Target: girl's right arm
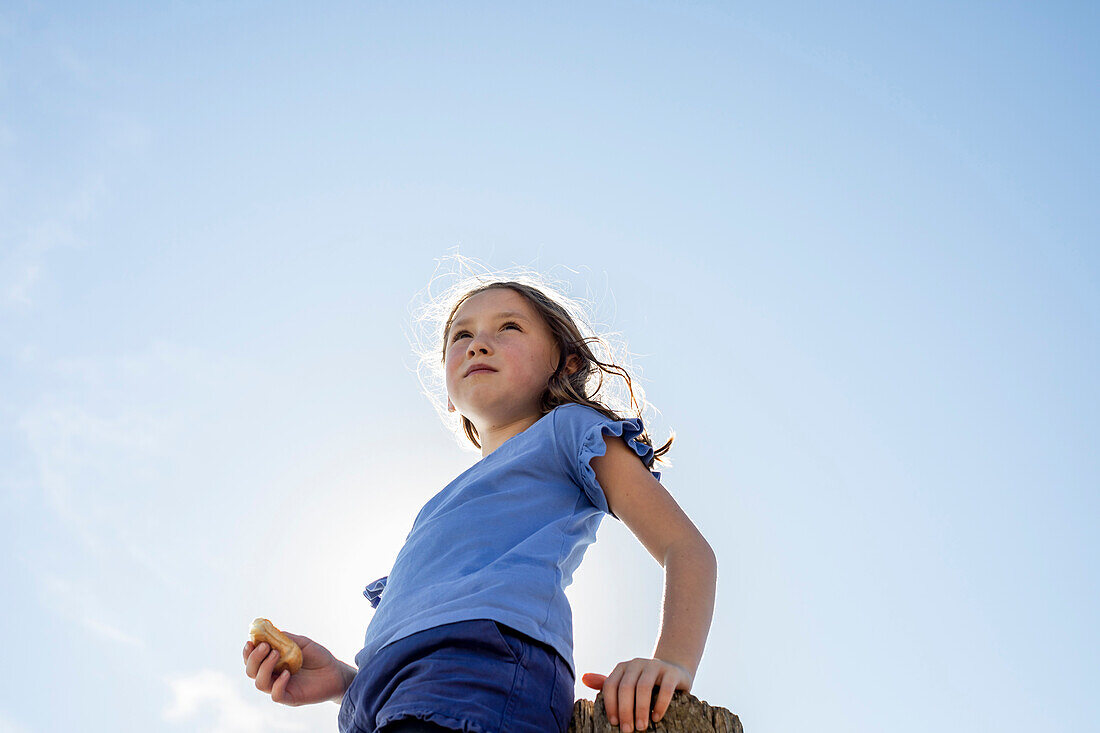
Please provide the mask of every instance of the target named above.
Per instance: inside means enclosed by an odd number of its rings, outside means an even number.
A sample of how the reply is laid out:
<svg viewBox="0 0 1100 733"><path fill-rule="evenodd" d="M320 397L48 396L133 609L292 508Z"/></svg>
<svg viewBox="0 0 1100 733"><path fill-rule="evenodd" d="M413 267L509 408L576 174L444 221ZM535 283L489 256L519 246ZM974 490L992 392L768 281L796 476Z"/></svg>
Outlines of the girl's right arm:
<svg viewBox="0 0 1100 733"><path fill-rule="evenodd" d="M340 665L344 678L343 689L339 697L335 697L332 701L339 705L342 704L343 695L350 686L358 671L356 667L347 664L338 660L338 664Z"/></svg>
<svg viewBox="0 0 1100 733"><path fill-rule="evenodd" d="M279 655L278 651L270 649L268 644L263 642L257 646L251 641L246 642L243 653L247 676L255 680L255 686L263 692L270 694L273 701L290 706L313 704L331 700L339 705L357 671L354 667L338 660L323 646L306 637L284 631L302 650L303 662L301 668L294 675L285 669L282 674L272 677Z"/></svg>

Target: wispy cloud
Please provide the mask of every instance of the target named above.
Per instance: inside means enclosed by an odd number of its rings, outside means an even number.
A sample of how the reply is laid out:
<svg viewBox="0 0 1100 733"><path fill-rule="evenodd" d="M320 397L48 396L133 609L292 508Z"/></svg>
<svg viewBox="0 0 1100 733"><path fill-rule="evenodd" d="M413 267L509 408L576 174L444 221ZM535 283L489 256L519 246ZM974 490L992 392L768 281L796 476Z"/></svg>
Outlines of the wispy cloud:
<svg viewBox="0 0 1100 733"><path fill-rule="evenodd" d="M46 384L62 383L63 389L44 392L22 407L15 424L28 456L29 475L5 481L7 491L18 490L24 499L37 495L66 540L72 540L97 567L136 568L161 585L162 591L180 596L182 584L136 527L124 519L133 515L133 496L126 487L152 483L141 476L155 476L164 464L176 427L172 412L140 404L140 394L155 394L159 386L176 384L187 390L197 380L206 383L227 375L239 374L242 367L194 349L158 341L144 351L107 357L47 358L31 344L16 352L23 369L37 373ZM63 563L49 563L48 554L21 555L33 578L38 601L45 610L86 630L92 637L111 644L148 650L147 641L131 635L126 614L95 579L86 578ZM114 394L137 398L138 405L120 408ZM60 400L57 393L74 395Z"/></svg>
<svg viewBox="0 0 1100 733"><path fill-rule="evenodd" d="M183 585L136 524L132 526L124 519L134 515L134 498L126 486L152 486L171 463L177 435L190 429L177 400L165 398L200 393L208 397L246 382L255 384L263 379L262 370L249 361L159 339L140 351L102 356L73 355L52 358L43 347L29 343L13 351L21 370L38 376L37 384L49 385L20 407L15 425L29 456L27 477L8 482L28 497L37 494L64 534L94 558L96 567L111 567L115 576L138 567L178 596ZM99 578L89 577L48 559L53 555L31 551L19 556L34 580L35 601L48 613L86 631L90 639L137 650L142 658L151 658L157 641L133 635L131 620ZM258 694L251 700L238 679L213 669L166 677L172 701L162 712L164 719L193 729L229 733L275 730L306 730L300 719L288 721L286 711Z"/></svg>
<svg viewBox="0 0 1100 733"><path fill-rule="evenodd" d="M3 711L0 711L0 733L31 733L31 729L11 719L9 715Z"/></svg>
<svg viewBox="0 0 1100 733"><path fill-rule="evenodd" d="M202 719L204 725L203 729L212 733L250 733L273 730L298 731L307 730L307 726L289 720L285 709L281 709L269 699L250 701L242 695L240 679L231 677L217 670L205 669L186 675L174 675L166 678L165 682L171 691L172 699L163 712L163 719L174 724ZM259 697L258 691L253 697Z"/></svg>
<svg viewBox="0 0 1100 733"><path fill-rule="evenodd" d="M85 57L69 44L55 42L43 45L33 63L10 64L0 52L0 108L26 106L26 89L61 88L67 109L77 110L85 122L80 131L58 145L55 140L44 138L42 130L32 124L0 118L0 153L23 165L2 165L0 160L0 200L5 189L25 189L28 184L18 171L40 169L45 165L62 173L50 180L72 181L73 189L55 193L51 185L49 191L20 198L30 203L27 209L0 209L0 254L0 280L0 307L13 310L28 309L35 304L34 290L49 277L49 252L61 248L86 246L85 225L94 217L102 203L113 171L126 163L130 156L146 150L153 135L151 128L114 105L104 104L96 90L105 76L93 57ZM0 37L37 37L48 22L40 23L25 17L6 19L0 15ZM7 72L24 75L23 83L9 90L6 81ZM87 150L99 151L97 168L89 169L84 162ZM73 149L81 151L79 156L73 156Z"/></svg>
<svg viewBox="0 0 1100 733"><path fill-rule="evenodd" d="M72 80L83 86L92 86L95 79L91 66L76 52L74 48L66 44L54 44L49 52L54 63L59 68Z"/></svg>
<svg viewBox="0 0 1100 733"><path fill-rule="evenodd" d="M27 450L32 474L24 479L10 478L5 485L24 494L28 485L38 488L45 505L65 532L78 540L86 552L117 562L120 554L149 571L167 589L176 593L179 583L140 538L119 517L129 516L133 509L133 497L125 492L125 486L141 485L143 474L153 483L165 470L186 418L161 402L164 394L213 394L241 383L256 383L263 377L258 368L240 359L162 340L138 352L101 357L75 356L49 359L36 345L25 345L16 352L21 367L49 382L62 381L65 392L76 396L61 400L47 392L22 408L15 424Z"/></svg>
<svg viewBox="0 0 1100 733"><path fill-rule="evenodd" d="M215 394L243 383L259 383L262 371L247 361L159 339L140 351L100 357L74 356L52 359L33 343L15 350L20 369L37 374L41 383L62 386L33 396L19 411L15 426L28 456L26 475L9 475L2 484L6 491L17 492L24 502L37 495L65 538L75 541L83 554L93 558L98 566L137 569L161 584L161 591L177 596L185 592L179 576L185 569L174 568L142 532L141 524L130 521L137 507L146 505L162 476L170 473L178 436L187 432L186 416L164 401L164 395ZM83 581L63 565L30 568L41 586L41 595L58 614L78 615L65 601L75 585ZM82 617L80 622L100 638L121 643L135 643L112 619L110 598L98 598L97 586L81 587L79 594L102 613ZM188 562L214 562L203 548L196 548Z"/></svg>
<svg viewBox="0 0 1100 733"><path fill-rule="evenodd" d="M130 412L107 417L95 414L76 404L39 404L26 410L16 423L28 446L46 504L67 530L81 541L87 550L100 555L106 550L95 528L99 519L110 513L112 507L104 506L104 496L87 486L87 477L97 471L108 471L111 465L126 465L118 461L155 451L163 427L156 418L142 413Z"/></svg>
<svg viewBox="0 0 1100 733"><path fill-rule="evenodd" d="M91 217L104 193L105 187L103 176L93 176L56 207L53 217L33 222L19 230L18 224L13 226L14 231L0 232L0 240L12 240L9 254L0 261L0 291L4 292L0 302L10 308L32 306L32 291L42 275L44 264L50 251L60 248L85 246L86 242L81 238L80 227Z"/></svg>
<svg viewBox="0 0 1100 733"><path fill-rule="evenodd" d="M10 280L5 289L6 300L26 305L31 305L29 293L38 280L40 267L36 262L22 264L16 268L15 276Z"/></svg>
<svg viewBox="0 0 1100 733"><path fill-rule="evenodd" d="M108 610L103 607L89 587L80 587L75 583L46 571L38 570L35 574L41 596L40 600L42 604L61 618L85 629L95 636L103 640L140 649L148 649L147 643L141 639L128 634L119 627L122 625L112 619Z"/></svg>

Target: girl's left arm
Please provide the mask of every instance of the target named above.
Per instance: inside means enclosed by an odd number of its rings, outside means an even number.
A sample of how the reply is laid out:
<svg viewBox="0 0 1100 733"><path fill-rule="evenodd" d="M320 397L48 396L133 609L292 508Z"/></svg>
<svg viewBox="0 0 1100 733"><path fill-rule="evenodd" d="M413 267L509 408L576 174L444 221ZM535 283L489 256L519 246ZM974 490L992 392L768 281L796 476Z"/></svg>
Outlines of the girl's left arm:
<svg viewBox="0 0 1100 733"><path fill-rule="evenodd" d="M607 454L591 458L591 464L611 510L633 533L665 570L665 593L660 635L652 658L638 658L618 664L609 676L592 673L582 675L582 682L595 689L602 689L609 722L627 733L637 728L643 730L664 715L676 689L690 691L703 651L713 616L718 563L712 548L671 496L619 436L605 436ZM654 687L660 687L651 708Z"/></svg>

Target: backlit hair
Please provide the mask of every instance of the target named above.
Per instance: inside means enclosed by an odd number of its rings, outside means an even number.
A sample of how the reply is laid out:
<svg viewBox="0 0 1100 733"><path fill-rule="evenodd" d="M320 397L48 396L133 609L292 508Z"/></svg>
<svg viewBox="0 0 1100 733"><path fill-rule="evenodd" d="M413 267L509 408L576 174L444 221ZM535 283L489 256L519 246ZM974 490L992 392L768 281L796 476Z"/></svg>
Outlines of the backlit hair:
<svg viewBox="0 0 1100 733"><path fill-rule="evenodd" d="M587 405L613 420L635 417L642 418L647 407L642 386L632 379L628 369L621 365L627 362L625 348L616 354L610 342L610 332L603 338L587 325L585 310L578 301L567 297L545 277L522 268L511 268L512 272L474 274L464 277L434 298L429 283L426 301L417 311L414 321L420 329L414 348L419 356L418 375L425 392L445 422L456 431L460 428L470 443L481 449L478 431L469 418L448 412L445 369L448 331L460 305L471 296L491 289L508 288L522 296L546 325L557 347L560 357L557 370L551 375L540 399L541 414L545 415L557 406L571 402ZM654 459L663 464L672 465L663 457L670 449L676 434L674 430L666 443L654 451ZM566 371L567 359L573 353L579 358L579 366L571 375ZM454 254L459 266L474 267L468 258ZM653 447L647 430L635 439ZM605 375L621 377L624 383L605 381Z"/></svg>

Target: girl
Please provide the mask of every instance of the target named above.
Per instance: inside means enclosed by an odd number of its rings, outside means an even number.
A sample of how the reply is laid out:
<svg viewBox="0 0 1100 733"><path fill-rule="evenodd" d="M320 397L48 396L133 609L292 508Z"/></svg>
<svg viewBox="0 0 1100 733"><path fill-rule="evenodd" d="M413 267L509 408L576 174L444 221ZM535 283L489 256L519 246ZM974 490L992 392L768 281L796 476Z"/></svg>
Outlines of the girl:
<svg viewBox="0 0 1100 733"><path fill-rule="evenodd" d="M364 594L376 608L354 667L337 660L324 647L301 635L287 634L301 646L305 663L297 673L271 677L279 653L247 642L243 650L247 675L277 703L296 705L332 700L340 705L340 733L364 733L462 730L483 733L565 733L572 718L574 683L571 609L564 592L606 512L626 524L667 572L663 622L653 656L621 662L607 675L587 673L581 681L602 692L609 721L626 733L645 729L663 716L675 690L690 691L712 618L717 562L708 543L660 483L652 463L671 448L672 438L655 452L639 417L622 418L595 398L604 381L600 369L617 370L631 384L622 367L598 361L578 328L563 297L552 298L527 278L484 281L455 300L443 326L442 359L449 411L458 413L465 435L483 456L422 507L389 575L368 584Z"/></svg>

